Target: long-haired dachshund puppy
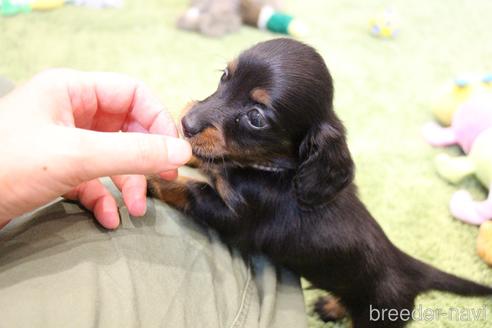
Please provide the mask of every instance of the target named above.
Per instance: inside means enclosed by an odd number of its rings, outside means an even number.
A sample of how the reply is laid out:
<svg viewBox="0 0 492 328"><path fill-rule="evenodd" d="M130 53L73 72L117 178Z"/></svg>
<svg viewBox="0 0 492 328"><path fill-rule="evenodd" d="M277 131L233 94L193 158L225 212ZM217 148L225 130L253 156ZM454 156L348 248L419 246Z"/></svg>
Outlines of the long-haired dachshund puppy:
<svg viewBox="0 0 492 328"><path fill-rule="evenodd" d="M194 103L182 120L183 134L190 142L199 167L209 179L209 183L180 178L172 183L149 177L149 194L166 202L203 224L217 230L227 244L240 248L245 254L264 253L275 263L286 267L304 277L316 287L329 291L337 298L322 298L315 306L324 320L335 319L347 310L355 327L403 327L408 318L403 317L371 321L371 309L382 311L394 309L401 313L412 311L416 294L433 289L467 295L492 295L491 288L442 272L404 253L391 243L359 198L353 181L354 166L346 141L344 127L333 110L333 86L330 74L321 56L311 47L289 39L278 39L260 43L244 52L225 69L217 90L205 100Z"/></svg>

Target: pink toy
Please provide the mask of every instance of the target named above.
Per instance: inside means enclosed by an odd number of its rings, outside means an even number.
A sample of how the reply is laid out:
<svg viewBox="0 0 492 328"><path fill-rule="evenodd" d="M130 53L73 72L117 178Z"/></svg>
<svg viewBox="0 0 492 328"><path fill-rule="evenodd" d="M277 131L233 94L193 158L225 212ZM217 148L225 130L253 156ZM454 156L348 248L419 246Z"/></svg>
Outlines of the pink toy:
<svg viewBox="0 0 492 328"><path fill-rule="evenodd" d="M452 215L458 219L466 223L474 225L480 225L492 218L492 194L489 192L488 198L482 201L477 201L473 199L470 193L464 190L459 190L453 194L449 204Z"/></svg>
<svg viewBox="0 0 492 328"><path fill-rule="evenodd" d="M492 219L492 127L484 131L476 138L470 151L467 156L451 157L446 154L441 154L436 157L435 165L439 175L448 181L453 183L457 183L467 176L475 174L478 179L484 186L490 190L489 194L486 200L480 201L474 201L469 192L462 190L455 193L450 202L450 210L454 217L471 224L481 224L486 221Z"/></svg>
<svg viewBox="0 0 492 328"><path fill-rule="evenodd" d="M435 123L429 123L424 126L423 130L423 134L428 143L436 147L443 147L458 144L467 155L470 151L474 141L481 132L492 126L492 94L487 93L474 96L458 108L453 117L452 123L450 127L442 127Z"/></svg>

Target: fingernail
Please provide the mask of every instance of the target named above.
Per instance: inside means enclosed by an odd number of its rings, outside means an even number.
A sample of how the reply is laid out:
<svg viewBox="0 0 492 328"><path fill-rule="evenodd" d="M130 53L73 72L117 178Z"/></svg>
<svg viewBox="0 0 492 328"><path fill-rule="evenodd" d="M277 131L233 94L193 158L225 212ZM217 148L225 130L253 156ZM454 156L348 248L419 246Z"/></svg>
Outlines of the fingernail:
<svg viewBox="0 0 492 328"><path fill-rule="evenodd" d="M167 145L167 149L168 163L172 165L181 166L185 164L190 160L191 156L191 146L187 141L180 139L169 137L166 140Z"/></svg>

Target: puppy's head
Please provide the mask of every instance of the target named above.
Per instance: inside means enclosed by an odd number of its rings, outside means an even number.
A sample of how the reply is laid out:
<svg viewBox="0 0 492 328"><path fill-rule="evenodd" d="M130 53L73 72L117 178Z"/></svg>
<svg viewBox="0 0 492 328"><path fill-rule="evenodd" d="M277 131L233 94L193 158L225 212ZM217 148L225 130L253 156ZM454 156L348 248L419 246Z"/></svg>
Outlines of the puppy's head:
<svg viewBox="0 0 492 328"><path fill-rule="evenodd" d="M205 100L196 103L182 119L183 133L190 142L196 156L207 161L229 162L233 165L266 168L277 170L295 170L294 185L297 196L301 204L308 206L318 205L331 200L337 193L352 181L353 165L345 140L345 134L343 126L333 111L333 86L331 77L321 56L311 47L290 39L277 39L258 44L242 53L237 59L229 63L220 80L217 90Z"/></svg>

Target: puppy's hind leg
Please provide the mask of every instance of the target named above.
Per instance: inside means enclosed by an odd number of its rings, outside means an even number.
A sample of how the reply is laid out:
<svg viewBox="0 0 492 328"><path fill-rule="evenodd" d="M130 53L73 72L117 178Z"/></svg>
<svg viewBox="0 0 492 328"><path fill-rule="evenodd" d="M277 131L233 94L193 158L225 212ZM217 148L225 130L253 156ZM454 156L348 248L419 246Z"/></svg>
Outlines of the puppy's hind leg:
<svg viewBox="0 0 492 328"><path fill-rule="evenodd" d="M320 318L323 322L337 321L346 317L347 315L347 311L344 306L340 303L340 299L334 296L323 296L318 298L314 305L314 309Z"/></svg>

